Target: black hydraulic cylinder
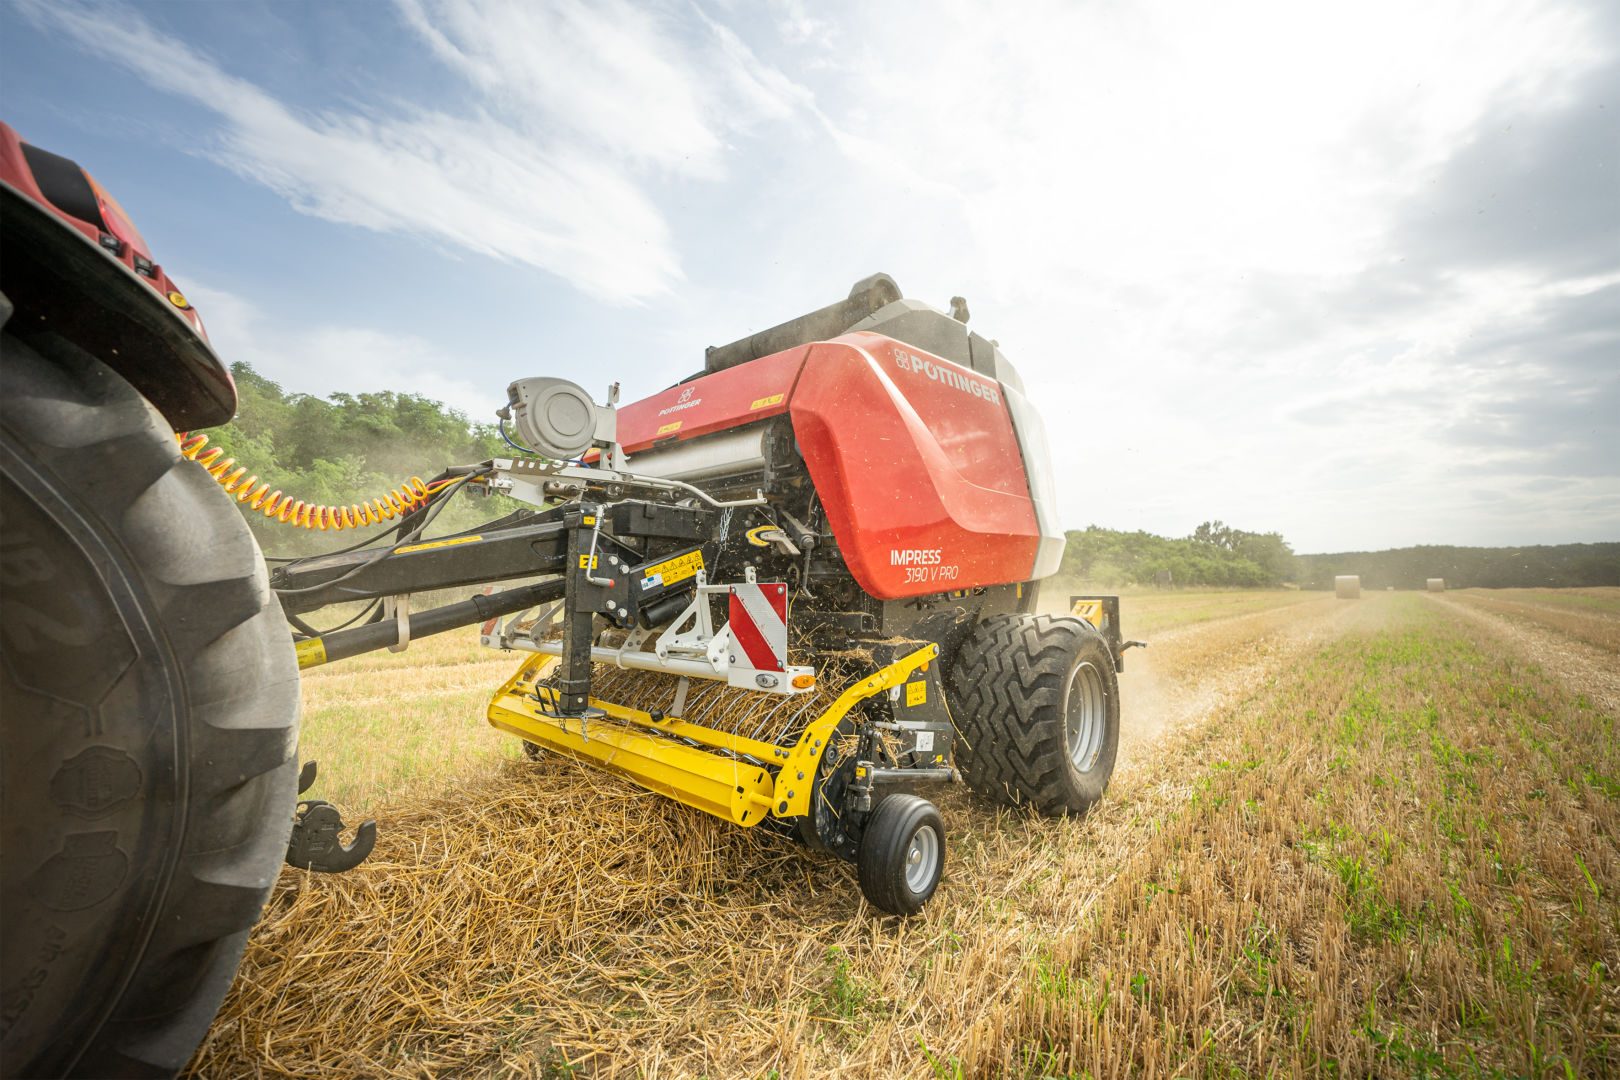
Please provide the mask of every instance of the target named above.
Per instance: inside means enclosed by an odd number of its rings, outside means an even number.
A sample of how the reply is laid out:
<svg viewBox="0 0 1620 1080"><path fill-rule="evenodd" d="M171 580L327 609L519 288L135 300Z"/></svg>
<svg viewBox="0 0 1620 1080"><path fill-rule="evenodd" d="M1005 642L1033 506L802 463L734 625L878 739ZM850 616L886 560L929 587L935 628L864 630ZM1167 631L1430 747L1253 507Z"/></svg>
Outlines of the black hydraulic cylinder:
<svg viewBox="0 0 1620 1080"><path fill-rule="evenodd" d="M488 595L475 596L466 601L435 608L408 616L409 638L414 640L519 611L562 598L565 588L563 579L556 578ZM306 668L393 646L399 642L399 627L395 619L386 620L297 642L299 667Z"/></svg>

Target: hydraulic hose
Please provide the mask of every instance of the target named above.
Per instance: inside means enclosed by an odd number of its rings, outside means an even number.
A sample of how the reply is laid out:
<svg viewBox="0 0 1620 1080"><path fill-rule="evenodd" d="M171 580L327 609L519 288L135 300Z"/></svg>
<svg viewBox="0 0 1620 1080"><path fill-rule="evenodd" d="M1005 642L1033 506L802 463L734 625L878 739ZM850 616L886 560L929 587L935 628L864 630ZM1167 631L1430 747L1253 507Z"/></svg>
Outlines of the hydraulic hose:
<svg viewBox="0 0 1620 1080"><path fill-rule="evenodd" d="M394 520L425 506L437 492L456 482L457 478L442 479L429 483L415 476L381 496L347 506L321 505L294 499L262 482L218 447L206 449L209 437L200 433L182 432L177 435L182 456L199 464L236 500L271 520L301 528L325 531L363 528Z"/></svg>

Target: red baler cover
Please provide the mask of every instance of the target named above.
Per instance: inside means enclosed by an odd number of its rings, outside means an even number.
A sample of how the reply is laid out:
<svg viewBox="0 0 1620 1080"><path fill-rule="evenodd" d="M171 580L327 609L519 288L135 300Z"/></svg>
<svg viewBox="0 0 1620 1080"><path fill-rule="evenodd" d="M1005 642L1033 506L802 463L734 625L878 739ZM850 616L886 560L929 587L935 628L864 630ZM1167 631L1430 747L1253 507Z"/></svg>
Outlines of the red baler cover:
<svg viewBox="0 0 1620 1080"><path fill-rule="evenodd" d="M889 599L1028 580L1041 539L1021 451L1000 386L992 379L879 334L862 332L777 353L683 384L619 409L619 441L632 456L672 440L686 441L786 412L844 559L859 585L872 596Z"/></svg>

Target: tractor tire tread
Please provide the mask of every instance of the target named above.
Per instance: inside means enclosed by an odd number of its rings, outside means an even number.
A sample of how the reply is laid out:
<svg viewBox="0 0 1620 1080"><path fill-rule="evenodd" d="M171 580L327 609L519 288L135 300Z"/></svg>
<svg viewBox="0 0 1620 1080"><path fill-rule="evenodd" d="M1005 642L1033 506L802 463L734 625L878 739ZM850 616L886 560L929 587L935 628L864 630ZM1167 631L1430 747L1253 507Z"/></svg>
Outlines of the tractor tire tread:
<svg viewBox="0 0 1620 1080"><path fill-rule="evenodd" d="M205 471L180 457L176 440L160 414L127 382L67 340L43 334L26 342L7 332L0 424L30 470L82 512L100 518L98 535L148 600L145 609L185 691L179 713L182 778L175 784L179 844L141 867L143 873L166 875L146 926L129 926L127 935L145 935L132 946L133 961L114 977L87 975L84 981L109 997L87 1028L62 1034L78 1045L41 1051L30 1061L6 1061L26 1075L40 1066L70 1075L169 1076L186 1065L220 1005L283 862L296 797L299 688L296 663L255 542L239 512ZM18 825L49 830L59 826L41 810L41 817Z"/></svg>

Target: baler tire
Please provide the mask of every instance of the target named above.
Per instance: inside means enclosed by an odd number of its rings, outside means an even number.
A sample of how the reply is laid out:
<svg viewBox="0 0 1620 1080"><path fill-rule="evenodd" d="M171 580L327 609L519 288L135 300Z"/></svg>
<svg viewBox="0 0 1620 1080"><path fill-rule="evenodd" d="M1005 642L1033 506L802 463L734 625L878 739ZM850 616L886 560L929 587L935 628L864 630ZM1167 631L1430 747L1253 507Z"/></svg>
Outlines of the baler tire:
<svg viewBox="0 0 1620 1080"><path fill-rule="evenodd" d="M960 733L956 746L956 762L971 790L1004 805L1032 807L1045 815L1082 814L1102 797L1113 771L1117 752L1120 720L1118 686L1112 653L1103 637L1084 620L1038 615L994 615L979 624L963 643L950 673L952 712Z"/></svg>
<svg viewBox="0 0 1620 1080"><path fill-rule="evenodd" d="M213 1020L284 859L296 799L299 686L295 657L255 541L238 509L204 470L181 458L170 426L132 386L88 354L54 335L24 341L9 332L0 337L0 518L5 519L0 568L6 599L0 613L0 989L5 1013L0 1068L4 1075L168 1076L184 1066Z"/></svg>
<svg viewBox="0 0 1620 1080"><path fill-rule="evenodd" d="M918 796L896 792L880 801L865 825L860 842L857 867L861 891L871 905L888 914L908 916L918 913L937 889L942 876L946 853L943 821L935 805Z"/></svg>

